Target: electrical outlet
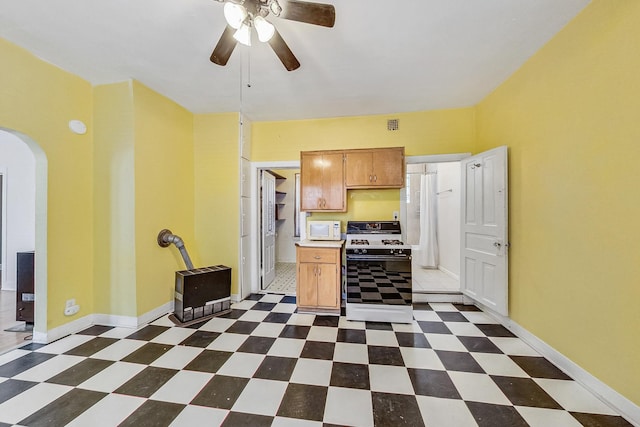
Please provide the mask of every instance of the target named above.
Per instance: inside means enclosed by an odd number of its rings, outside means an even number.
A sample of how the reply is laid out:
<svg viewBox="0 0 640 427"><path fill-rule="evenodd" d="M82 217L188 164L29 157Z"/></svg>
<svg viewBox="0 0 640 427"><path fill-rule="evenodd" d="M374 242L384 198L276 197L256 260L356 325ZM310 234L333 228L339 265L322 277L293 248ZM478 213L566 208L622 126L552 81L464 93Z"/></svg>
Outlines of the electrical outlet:
<svg viewBox="0 0 640 427"><path fill-rule="evenodd" d="M73 306L66 307L64 311L64 313L66 316L70 316L74 315L79 312L80 306L78 305L71 305Z"/></svg>
<svg viewBox="0 0 640 427"><path fill-rule="evenodd" d="M399 212L397 211L393 211L393 219L394 221L398 221L399 216Z"/></svg>
<svg viewBox="0 0 640 427"><path fill-rule="evenodd" d="M75 305L76 305L76 303L75 299L69 299L66 301L65 308L66 309L70 308Z"/></svg>

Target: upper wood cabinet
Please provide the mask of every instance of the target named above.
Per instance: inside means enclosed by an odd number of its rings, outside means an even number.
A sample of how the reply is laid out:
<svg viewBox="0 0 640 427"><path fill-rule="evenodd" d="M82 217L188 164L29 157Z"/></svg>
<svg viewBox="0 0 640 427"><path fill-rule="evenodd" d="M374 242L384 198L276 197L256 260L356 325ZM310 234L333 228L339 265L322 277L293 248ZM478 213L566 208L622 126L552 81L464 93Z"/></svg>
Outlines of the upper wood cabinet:
<svg viewBox="0 0 640 427"><path fill-rule="evenodd" d="M359 150L345 150L345 182L346 188L401 188L404 186L405 172L404 147L396 147L392 148L369 149Z"/></svg>
<svg viewBox="0 0 640 427"><path fill-rule="evenodd" d="M342 151L316 151L312 152L301 152L301 207L301 211L332 211L345 212L347 207L346 200L346 190L344 184L344 155Z"/></svg>

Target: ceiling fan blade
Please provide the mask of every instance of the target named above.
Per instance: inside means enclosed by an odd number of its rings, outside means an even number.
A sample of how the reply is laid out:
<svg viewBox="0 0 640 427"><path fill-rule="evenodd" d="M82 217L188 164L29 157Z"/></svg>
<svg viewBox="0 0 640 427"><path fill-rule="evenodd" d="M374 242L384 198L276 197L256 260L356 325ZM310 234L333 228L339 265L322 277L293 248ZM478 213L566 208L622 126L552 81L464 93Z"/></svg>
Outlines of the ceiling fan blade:
<svg viewBox="0 0 640 427"><path fill-rule="evenodd" d="M333 27L335 22L335 9L333 5L327 4L309 2L305 2L293 0L278 0L278 2L282 8L282 11L279 16L280 18L317 25L328 27Z"/></svg>
<svg viewBox="0 0 640 427"><path fill-rule="evenodd" d="M210 58L211 62L222 66L226 65L237 43L236 39L233 36L236 30L227 25L216 46Z"/></svg>
<svg viewBox="0 0 640 427"><path fill-rule="evenodd" d="M300 67L300 63L299 62L286 43L277 30L276 30L273 36L269 41L270 45L284 66L288 71L292 71Z"/></svg>

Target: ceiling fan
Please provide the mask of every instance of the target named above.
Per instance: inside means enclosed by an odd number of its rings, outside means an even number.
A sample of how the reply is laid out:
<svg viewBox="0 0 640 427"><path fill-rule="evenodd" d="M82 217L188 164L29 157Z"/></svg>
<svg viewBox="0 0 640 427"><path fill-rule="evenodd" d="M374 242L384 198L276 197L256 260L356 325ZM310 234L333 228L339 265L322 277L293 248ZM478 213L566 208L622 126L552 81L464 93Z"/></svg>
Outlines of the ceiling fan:
<svg viewBox="0 0 640 427"><path fill-rule="evenodd" d="M284 19L328 27L333 27L335 22L335 9L333 5L293 0L216 0L224 3L224 13L227 25L212 53L210 60L214 63L222 66L226 65L235 47L238 42L247 46L251 46L251 28L254 28L260 42L268 42L286 69L291 72L301 65L284 40L274 26L264 18L270 15Z"/></svg>

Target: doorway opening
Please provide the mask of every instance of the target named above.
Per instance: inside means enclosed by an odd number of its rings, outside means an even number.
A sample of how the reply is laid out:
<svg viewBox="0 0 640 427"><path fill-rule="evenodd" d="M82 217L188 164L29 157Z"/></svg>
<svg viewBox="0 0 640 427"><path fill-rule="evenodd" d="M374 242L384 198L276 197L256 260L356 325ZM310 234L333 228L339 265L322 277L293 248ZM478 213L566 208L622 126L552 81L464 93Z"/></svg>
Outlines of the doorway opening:
<svg viewBox="0 0 640 427"><path fill-rule="evenodd" d="M0 293L0 352L23 343L25 339L33 339L37 342L46 342L46 225L46 182L47 170L46 157L40 147L27 136L8 129L0 128L0 173L1 177L0 204L0 257L2 282ZM34 264L34 252L42 254ZM43 304L34 303L36 293ZM26 254L30 256L30 263L24 263Z"/></svg>
<svg viewBox="0 0 640 427"><path fill-rule="evenodd" d="M300 168L269 168L259 170L260 190L258 209L260 244L259 256L260 276L260 292L289 295L293 296L296 292L296 259L295 244L300 238L301 223L305 221L300 212L299 190L300 186Z"/></svg>
<svg viewBox="0 0 640 427"><path fill-rule="evenodd" d="M407 165L406 190L403 200L406 212L405 230L406 234L406 242L412 246L412 276L414 293L460 293L460 287L460 161L436 162L413 163Z"/></svg>

